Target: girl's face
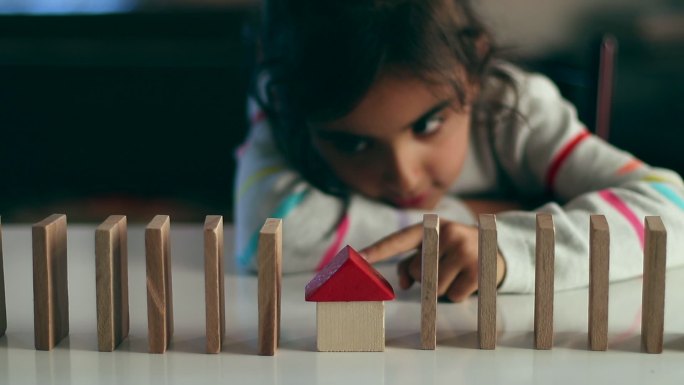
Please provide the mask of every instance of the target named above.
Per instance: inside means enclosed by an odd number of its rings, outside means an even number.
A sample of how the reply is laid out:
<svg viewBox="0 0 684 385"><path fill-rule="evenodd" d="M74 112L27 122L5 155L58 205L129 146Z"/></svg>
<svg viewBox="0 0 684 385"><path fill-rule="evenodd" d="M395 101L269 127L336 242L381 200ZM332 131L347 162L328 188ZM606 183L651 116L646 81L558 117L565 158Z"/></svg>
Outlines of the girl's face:
<svg viewBox="0 0 684 385"><path fill-rule="evenodd" d="M395 206L428 210L432 210L460 174L468 148L470 120L470 106L460 106L451 86L431 85L418 78L393 73L381 76L372 86L356 108L344 117L330 122L311 124L312 141L338 177L352 189L372 199L380 200Z"/></svg>

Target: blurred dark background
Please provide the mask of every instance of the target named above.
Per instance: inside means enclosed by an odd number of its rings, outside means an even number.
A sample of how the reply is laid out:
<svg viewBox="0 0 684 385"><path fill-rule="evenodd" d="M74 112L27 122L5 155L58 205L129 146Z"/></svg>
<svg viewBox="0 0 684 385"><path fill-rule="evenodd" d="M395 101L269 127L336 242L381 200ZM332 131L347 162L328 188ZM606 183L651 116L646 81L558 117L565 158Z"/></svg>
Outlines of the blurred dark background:
<svg viewBox="0 0 684 385"><path fill-rule="evenodd" d="M260 2L221 0L0 0L0 213L4 222L34 222L54 212L68 213L70 221L100 221L110 214L126 213L131 221L147 221L156 213L170 214L174 220L200 221L208 214L222 214L231 219L235 150L246 134L245 98L255 26ZM680 0L644 1L630 0L574 1L514 0L505 2L485 0L477 6L512 60L526 67L549 75L574 104L589 127L594 127L598 41L606 33L612 33L619 43L609 141L650 163L684 172L684 155L679 148L684 142L684 130L679 109L684 101L684 6Z"/></svg>

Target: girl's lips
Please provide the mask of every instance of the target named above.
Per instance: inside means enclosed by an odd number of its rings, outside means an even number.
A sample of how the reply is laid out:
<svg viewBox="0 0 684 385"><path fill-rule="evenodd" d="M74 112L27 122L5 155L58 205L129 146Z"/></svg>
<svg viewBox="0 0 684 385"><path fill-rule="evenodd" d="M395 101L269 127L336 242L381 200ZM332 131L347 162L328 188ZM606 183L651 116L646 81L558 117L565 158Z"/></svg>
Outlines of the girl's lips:
<svg viewBox="0 0 684 385"><path fill-rule="evenodd" d="M411 208L411 207L415 208L421 206L430 196L429 192L426 192L419 195L410 198L404 199L394 199L394 202L397 206L405 208Z"/></svg>

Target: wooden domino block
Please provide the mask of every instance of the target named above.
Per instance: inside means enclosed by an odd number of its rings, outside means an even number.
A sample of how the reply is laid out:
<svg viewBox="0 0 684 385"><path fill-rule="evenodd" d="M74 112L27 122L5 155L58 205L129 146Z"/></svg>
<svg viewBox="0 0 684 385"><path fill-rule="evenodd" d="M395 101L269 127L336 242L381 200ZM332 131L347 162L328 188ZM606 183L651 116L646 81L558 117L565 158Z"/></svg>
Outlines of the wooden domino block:
<svg viewBox="0 0 684 385"><path fill-rule="evenodd" d="M95 235L97 319L98 345L98 351L112 351L128 336L129 330L128 264L127 249L127 217L122 215L112 215L96 228Z"/></svg>
<svg viewBox="0 0 684 385"><path fill-rule="evenodd" d="M536 256L535 289L535 312L534 323L535 349L547 350L552 348L553 342L553 312L554 290L555 236L554 224L551 214L538 213L536 217Z"/></svg>
<svg viewBox="0 0 684 385"><path fill-rule="evenodd" d="M260 231L258 250L258 308L259 316L258 325L259 331L258 335L259 355L275 355L279 341L281 294L281 280L282 272L281 268L282 252L282 219L268 218Z"/></svg>
<svg viewBox="0 0 684 385"><path fill-rule="evenodd" d="M588 341L590 349L596 351L605 351L607 347L608 317L609 285L609 256L610 246L609 227L605 216L601 215L590 215L590 271L588 321Z"/></svg>
<svg viewBox="0 0 684 385"><path fill-rule="evenodd" d="M423 219L422 267L421 270L421 348L427 350L434 350L436 347L436 317L438 270L439 248L439 217L435 214L424 214Z"/></svg>
<svg viewBox="0 0 684 385"><path fill-rule="evenodd" d="M0 221L0 338L5 334L7 324L6 311L5 297L4 278L3 261L2 242L2 226Z"/></svg>
<svg viewBox="0 0 684 385"><path fill-rule="evenodd" d="M33 260L34 319L35 349L40 350L50 350L62 339L69 334L69 315L67 269L67 217L62 214L55 214L33 225L32 230Z"/></svg>
<svg viewBox="0 0 684 385"><path fill-rule="evenodd" d="M495 215L489 214L482 214L479 216L478 259L479 268L478 281L478 334L479 344L481 349L495 349L496 345L496 314L497 278L497 253L498 255L496 220Z"/></svg>
<svg viewBox="0 0 684 385"><path fill-rule="evenodd" d="M665 286L666 252L667 233L661 218L657 216L646 216L645 221L645 238L642 307L642 334L641 343L642 351L649 353L662 353L663 349L664 309Z"/></svg>
<svg viewBox="0 0 684 385"><path fill-rule="evenodd" d="M207 353L220 353L225 333L225 310L224 287L224 250L223 227L223 217L216 215L210 215L205 218L204 229L205 284L206 320L206 349Z"/></svg>
<svg viewBox="0 0 684 385"><path fill-rule="evenodd" d="M164 353L168 347L173 333L173 319L170 244L169 234L170 230L170 220L168 215L156 215L146 228L145 237L147 288L148 325L148 344L150 353Z"/></svg>

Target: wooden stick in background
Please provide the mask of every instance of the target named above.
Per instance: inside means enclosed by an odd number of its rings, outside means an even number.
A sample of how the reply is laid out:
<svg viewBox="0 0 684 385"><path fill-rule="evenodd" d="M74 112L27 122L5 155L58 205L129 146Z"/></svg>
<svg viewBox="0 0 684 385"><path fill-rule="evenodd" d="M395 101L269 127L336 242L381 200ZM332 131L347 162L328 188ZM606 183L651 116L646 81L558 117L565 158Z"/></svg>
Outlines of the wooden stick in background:
<svg viewBox="0 0 684 385"><path fill-rule="evenodd" d="M599 68L597 92L596 117L595 129L596 135L604 140L609 141L610 120L612 100L614 74L617 49L617 41L613 35L605 35L602 40L600 49Z"/></svg>

